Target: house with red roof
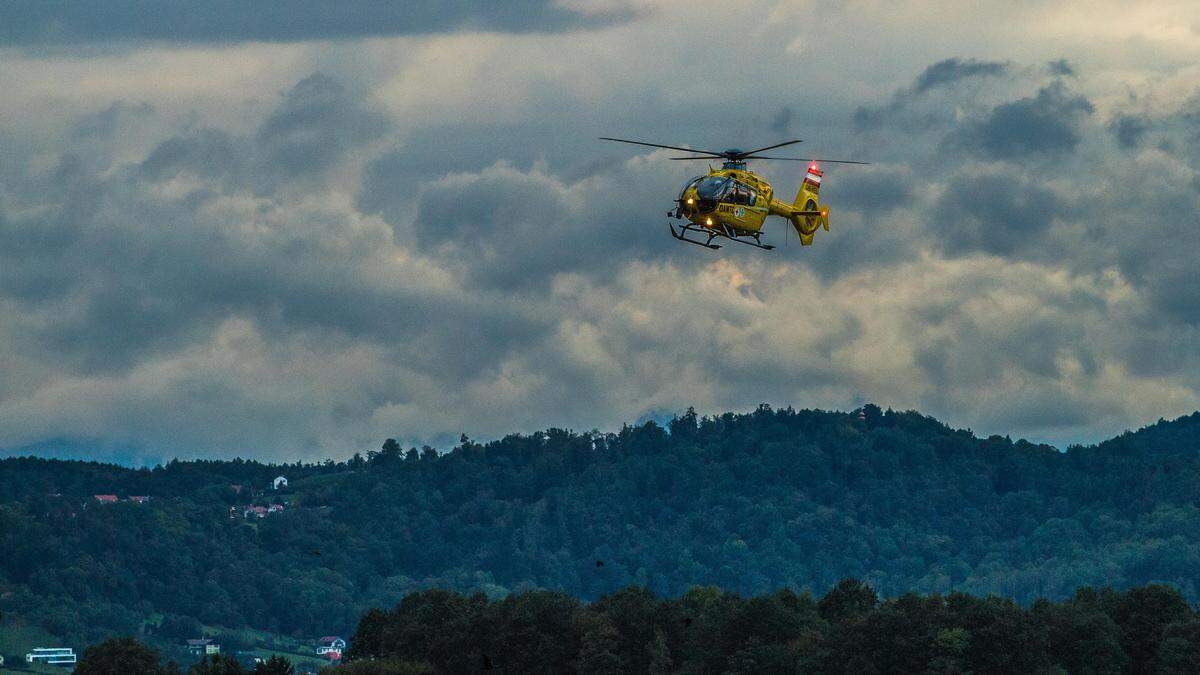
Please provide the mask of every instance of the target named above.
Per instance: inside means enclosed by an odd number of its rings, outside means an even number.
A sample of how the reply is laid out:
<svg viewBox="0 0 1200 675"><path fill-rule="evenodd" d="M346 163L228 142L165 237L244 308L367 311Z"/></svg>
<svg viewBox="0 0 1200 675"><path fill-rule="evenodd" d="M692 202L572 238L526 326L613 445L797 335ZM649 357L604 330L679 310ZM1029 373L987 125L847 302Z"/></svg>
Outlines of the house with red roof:
<svg viewBox="0 0 1200 675"><path fill-rule="evenodd" d="M316 653L333 661L340 660L346 647L346 643L344 639L336 636L323 636L318 641L318 645L316 649Z"/></svg>
<svg viewBox="0 0 1200 675"><path fill-rule="evenodd" d="M115 503L118 501L118 497L114 494L97 494L93 496L97 502L104 503Z"/></svg>

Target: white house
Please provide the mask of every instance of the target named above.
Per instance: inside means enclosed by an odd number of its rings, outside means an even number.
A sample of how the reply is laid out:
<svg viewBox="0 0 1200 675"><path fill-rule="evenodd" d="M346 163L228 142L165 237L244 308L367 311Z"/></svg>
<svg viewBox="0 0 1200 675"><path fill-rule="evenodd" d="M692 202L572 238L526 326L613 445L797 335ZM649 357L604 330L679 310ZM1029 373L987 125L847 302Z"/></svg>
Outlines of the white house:
<svg viewBox="0 0 1200 675"><path fill-rule="evenodd" d="M220 646L209 638L201 638L199 639L190 639L186 640L188 651L193 654L213 655L220 653Z"/></svg>
<svg viewBox="0 0 1200 675"><path fill-rule="evenodd" d="M281 475L276 477L273 481L273 489L278 490L282 487L287 487L288 483L287 478Z"/></svg>

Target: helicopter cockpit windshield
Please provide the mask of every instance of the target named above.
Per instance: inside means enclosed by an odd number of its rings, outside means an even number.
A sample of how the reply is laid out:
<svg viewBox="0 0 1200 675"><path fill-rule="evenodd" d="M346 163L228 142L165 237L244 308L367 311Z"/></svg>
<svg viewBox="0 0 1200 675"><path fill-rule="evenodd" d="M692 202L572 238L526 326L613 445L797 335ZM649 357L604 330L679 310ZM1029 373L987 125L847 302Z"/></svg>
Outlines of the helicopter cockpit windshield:
<svg viewBox="0 0 1200 675"><path fill-rule="evenodd" d="M679 194L678 200L682 200L686 194L688 190L694 186L704 178L704 176L696 176L687 180L682 188Z"/></svg>
<svg viewBox="0 0 1200 675"><path fill-rule="evenodd" d="M697 196L702 200L708 202L713 202L722 201L725 196L733 189L734 183L733 179L725 176L710 176L705 178L697 184L696 188Z"/></svg>

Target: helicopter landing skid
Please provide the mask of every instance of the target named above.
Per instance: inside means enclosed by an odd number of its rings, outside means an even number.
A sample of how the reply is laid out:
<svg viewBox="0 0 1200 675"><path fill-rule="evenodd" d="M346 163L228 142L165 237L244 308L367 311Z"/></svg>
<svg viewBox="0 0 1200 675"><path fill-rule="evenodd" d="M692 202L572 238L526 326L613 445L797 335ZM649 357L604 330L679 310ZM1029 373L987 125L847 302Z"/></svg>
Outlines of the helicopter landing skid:
<svg viewBox="0 0 1200 675"><path fill-rule="evenodd" d="M776 246L768 244L762 244L759 239L760 234L748 235L740 235L725 228L721 231L689 225L681 225L681 231L676 231L674 224L668 223L673 237L681 241L698 245L714 250L721 249L721 245L712 243L713 239L721 237L731 241L748 245L765 250L773 250ZM698 232L707 238L703 241L689 238L685 235L690 232Z"/></svg>
<svg viewBox="0 0 1200 675"><path fill-rule="evenodd" d="M678 240L707 248L713 250L718 250L722 246L711 243L713 239L720 235L716 232L703 230L689 225L685 225L681 226L682 232L677 231L673 223L668 223L672 236ZM685 234L689 232L701 232L707 236L706 241L701 241L689 238Z"/></svg>
<svg viewBox="0 0 1200 675"><path fill-rule="evenodd" d="M759 237L756 235L751 238L742 238L736 235L733 236L725 235L731 240L738 243L741 243L765 250L773 250L776 246L768 244L763 244L759 241Z"/></svg>

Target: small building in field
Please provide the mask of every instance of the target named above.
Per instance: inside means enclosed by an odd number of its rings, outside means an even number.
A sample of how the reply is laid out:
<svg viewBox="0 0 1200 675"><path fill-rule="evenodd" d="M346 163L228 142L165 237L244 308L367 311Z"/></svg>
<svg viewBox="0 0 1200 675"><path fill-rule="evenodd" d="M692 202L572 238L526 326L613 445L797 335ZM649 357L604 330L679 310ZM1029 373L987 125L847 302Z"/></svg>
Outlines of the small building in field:
<svg viewBox="0 0 1200 675"><path fill-rule="evenodd" d="M268 513L272 514L282 512L284 509L284 505L280 504L271 504L268 508Z"/></svg>
<svg viewBox="0 0 1200 675"><path fill-rule="evenodd" d="M38 663L63 666L75 664L77 660L72 648L34 648L25 655L26 662L30 664Z"/></svg>
<svg viewBox="0 0 1200 675"><path fill-rule="evenodd" d="M280 475L275 478L272 482L273 489L278 490L282 488L286 488L288 485L288 481L286 477Z"/></svg>
<svg viewBox="0 0 1200 675"><path fill-rule="evenodd" d="M259 506L248 506L244 512L244 518L265 518L268 513L267 507Z"/></svg>
<svg viewBox="0 0 1200 675"><path fill-rule="evenodd" d="M118 501L118 497L114 494L97 494L93 496L95 500L100 503L115 503Z"/></svg>
<svg viewBox="0 0 1200 675"><path fill-rule="evenodd" d="M150 500L150 496L132 496L132 495L127 498L131 501L140 504L146 503Z"/></svg>

